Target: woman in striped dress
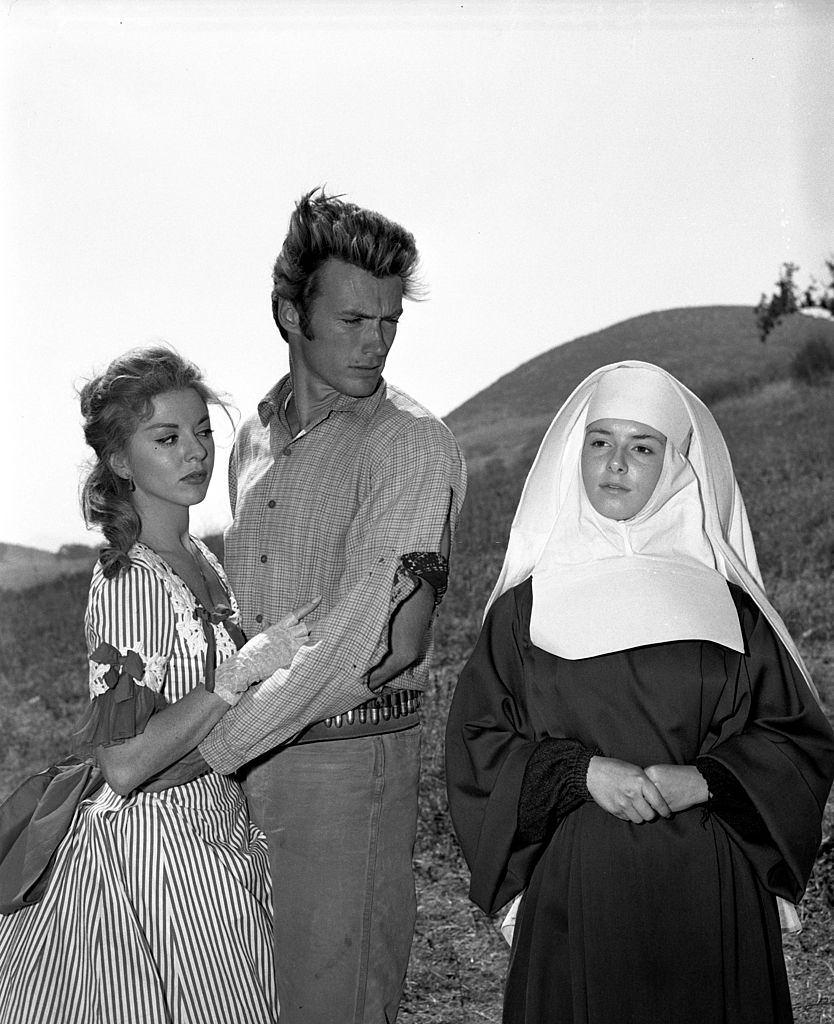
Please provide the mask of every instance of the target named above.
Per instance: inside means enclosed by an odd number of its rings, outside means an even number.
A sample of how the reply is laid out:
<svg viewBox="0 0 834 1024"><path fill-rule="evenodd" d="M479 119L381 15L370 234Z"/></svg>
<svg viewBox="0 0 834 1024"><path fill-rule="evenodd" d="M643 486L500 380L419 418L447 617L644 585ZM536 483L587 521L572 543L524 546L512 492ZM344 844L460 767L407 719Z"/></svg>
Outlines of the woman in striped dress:
<svg viewBox="0 0 834 1024"><path fill-rule="evenodd" d="M244 796L236 781L210 772L195 747L250 684L286 665L309 634L298 620L314 606L300 609L246 644L236 624L239 614L222 569L209 550L188 533L189 507L204 498L212 472L214 451L207 402L218 402L195 368L165 347L129 352L83 388L81 401L86 437L98 456L82 492L86 519L102 528L109 543L93 573L86 618L91 704L81 735L107 781L79 805L59 846L42 899L0 919L0 1023L5 1024L198 1024L209 1021L261 1024L279 1019L273 969L270 877L264 835L249 821Z"/></svg>

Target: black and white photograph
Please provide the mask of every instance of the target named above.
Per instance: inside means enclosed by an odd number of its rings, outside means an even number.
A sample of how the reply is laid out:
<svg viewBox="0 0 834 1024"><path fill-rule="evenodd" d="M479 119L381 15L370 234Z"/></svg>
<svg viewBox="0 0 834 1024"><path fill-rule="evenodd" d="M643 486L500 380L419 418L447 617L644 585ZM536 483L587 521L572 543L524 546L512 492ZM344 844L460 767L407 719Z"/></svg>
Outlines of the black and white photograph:
<svg viewBox="0 0 834 1024"><path fill-rule="evenodd" d="M0 14L0 342L5 373L0 475L0 1024L834 1024L834 74L834 6L820 0L8 0Z"/></svg>

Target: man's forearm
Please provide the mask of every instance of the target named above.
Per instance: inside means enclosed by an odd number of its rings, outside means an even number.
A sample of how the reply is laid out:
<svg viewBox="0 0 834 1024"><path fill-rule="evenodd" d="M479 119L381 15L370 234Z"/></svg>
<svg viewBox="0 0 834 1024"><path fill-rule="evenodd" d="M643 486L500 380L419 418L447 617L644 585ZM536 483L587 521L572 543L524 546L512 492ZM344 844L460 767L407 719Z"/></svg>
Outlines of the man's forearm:
<svg viewBox="0 0 834 1024"><path fill-rule="evenodd" d="M268 684L276 691L286 684L290 668L278 669L268 680L250 688L235 706L229 710L199 745L199 752L212 769L222 774L229 774L260 754L282 741L274 739L277 724L273 714L268 714L264 708L257 709L256 698L260 689Z"/></svg>
<svg viewBox="0 0 834 1024"><path fill-rule="evenodd" d="M377 689L420 659L435 606L435 589L413 571L403 571L402 557L393 554L370 563L374 568L315 626L321 640L299 649L291 665L249 690L205 739L199 749L214 770L226 774L266 752L289 741L309 725L328 717L348 711L370 698L372 689ZM448 522L443 532L442 557L448 552L450 530Z"/></svg>
<svg viewBox="0 0 834 1024"><path fill-rule="evenodd" d="M419 580L417 587L392 613L389 649L382 659L368 674L368 684L371 690L377 690L416 662L421 654L435 605L435 593L431 585Z"/></svg>

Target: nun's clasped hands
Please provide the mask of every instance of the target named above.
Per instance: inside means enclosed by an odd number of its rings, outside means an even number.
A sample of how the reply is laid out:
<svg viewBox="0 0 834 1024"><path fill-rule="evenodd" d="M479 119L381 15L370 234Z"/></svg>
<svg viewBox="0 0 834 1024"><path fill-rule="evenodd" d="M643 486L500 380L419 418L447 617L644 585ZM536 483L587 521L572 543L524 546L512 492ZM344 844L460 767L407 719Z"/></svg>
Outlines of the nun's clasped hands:
<svg viewBox="0 0 834 1024"><path fill-rule="evenodd" d="M600 756L593 756L589 763L586 783L588 791L593 799L602 809L619 818L638 824L651 821L659 815L667 819L673 812L660 789L644 770L638 766L619 759Z"/></svg>

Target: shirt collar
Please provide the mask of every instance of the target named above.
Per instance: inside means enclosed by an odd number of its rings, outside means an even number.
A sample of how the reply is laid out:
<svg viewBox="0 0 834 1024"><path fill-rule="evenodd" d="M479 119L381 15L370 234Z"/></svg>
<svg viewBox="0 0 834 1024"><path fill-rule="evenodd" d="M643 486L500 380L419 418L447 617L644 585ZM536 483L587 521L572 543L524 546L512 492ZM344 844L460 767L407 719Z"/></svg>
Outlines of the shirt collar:
<svg viewBox="0 0 834 1024"><path fill-rule="evenodd" d="M385 380L381 377L379 385L372 395L362 398L357 398L340 394L335 397L328 412L351 411L358 415L371 419L387 395L387 386ZM279 413L284 407L292 391L291 375L287 374L269 391L259 403L257 409L262 425L266 427L271 418Z"/></svg>

